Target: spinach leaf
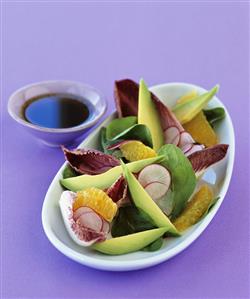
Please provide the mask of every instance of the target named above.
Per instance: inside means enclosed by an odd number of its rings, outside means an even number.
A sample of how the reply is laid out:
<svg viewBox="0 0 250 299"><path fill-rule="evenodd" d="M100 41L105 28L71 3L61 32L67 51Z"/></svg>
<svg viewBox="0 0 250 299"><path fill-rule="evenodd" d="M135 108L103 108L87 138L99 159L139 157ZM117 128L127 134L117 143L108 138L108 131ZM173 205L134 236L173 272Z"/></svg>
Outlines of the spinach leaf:
<svg viewBox="0 0 250 299"><path fill-rule="evenodd" d="M122 207L119 209L119 213L115 220L114 220L112 228L111 233L113 237L117 237L135 233L151 229L156 228L152 223L150 219L147 215L147 214L133 206L125 206L127 207Z"/></svg>
<svg viewBox="0 0 250 299"><path fill-rule="evenodd" d="M111 121L107 127L106 134L107 139L111 140L121 133L137 123L137 117L135 116L127 116L129 117L117 118Z"/></svg>
<svg viewBox="0 0 250 299"><path fill-rule="evenodd" d="M171 195L173 202L173 209L171 215L172 219L176 218L181 212L184 208L188 200L192 194L195 188L196 184L196 177L191 164L187 158L182 152L179 148L172 144L167 144L162 146L158 152L158 154L164 156L163 161L159 163L167 168L170 172L171 176Z"/></svg>
<svg viewBox="0 0 250 299"><path fill-rule="evenodd" d="M143 247L143 251L147 251L151 252L159 250L162 247L163 243L163 237L161 237L159 238L152 243L147 246L144 249Z"/></svg>
<svg viewBox="0 0 250 299"><path fill-rule="evenodd" d="M152 137L150 131L147 126L146 126L142 124L136 124L134 125L122 132L111 139L112 141L114 140L118 141L119 140L138 140L150 147L153 147Z"/></svg>
<svg viewBox="0 0 250 299"><path fill-rule="evenodd" d="M123 141L121 140L108 140L106 136L107 135L106 133L107 129L103 127L102 126L100 133L101 143L101 147L102 151L106 154L112 154L112 156L115 152L119 152L122 153L119 151L121 150L108 150L107 147L109 147L111 145L115 144L120 141ZM117 155L117 158L123 155L121 154L121 155Z"/></svg>
<svg viewBox="0 0 250 299"><path fill-rule="evenodd" d="M63 171L62 175L63 177L63 179L65 179L77 176L80 175L68 164L67 164Z"/></svg>
<svg viewBox="0 0 250 299"><path fill-rule="evenodd" d="M225 116L225 112L224 108L220 107L216 107L218 108L215 108L207 110L203 110L204 113L207 119L211 126L215 125L213 124L217 122L218 122L218 121L223 119Z"/></svg>

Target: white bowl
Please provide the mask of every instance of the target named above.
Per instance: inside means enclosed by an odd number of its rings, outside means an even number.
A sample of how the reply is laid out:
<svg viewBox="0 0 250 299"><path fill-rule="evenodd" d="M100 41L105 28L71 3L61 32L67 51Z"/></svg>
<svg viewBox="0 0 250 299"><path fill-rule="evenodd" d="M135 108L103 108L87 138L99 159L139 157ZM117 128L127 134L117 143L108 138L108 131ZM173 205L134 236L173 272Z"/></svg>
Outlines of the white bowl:
<svg viewBox="0 0 250 299"><path fill-rule="evenodd" d="M8 111L11 117L19 124L35 137L44 143L50 146L58 146L72 143L73 141L84 133L96 123L106 111L107 104L102 94L94 88L88 85L79 82L56 80L58 81L48 81L40 82L24 86L16 91L10 96L8 104ZM91 102L94 108L91 116L84 123L74 127L66 128L49 128L38 126L27 121L23 118L22 109L25 102L34 97L46 94L50 94L52 93L57 93L72 94L76 96L80 96L79 100L82 98Z"/></svg>
<svg viewBox="0 0 250 299"><path fill-rule="evenodd" d="M99 253L87 248L82 248L72 241L67 232L60 213L58 201L63 190L59 182L62 177L62 172L66 164L61 167L52 182L47 192L44 202L42 212L42 222L45 233L52 244L63 254L79 263L93 268L112 271L124 271L135 270L149 267L165 261L178 254L190 245L206 228L216 214L224 199L229 186L233 168L235 144L234 132L232 122L228 112L225 107L216 96L214 97L208 105L209 108L221 106L226 110L226 118L215 128L221 143L229 144L229 149L226 158L207 171L204 176L204 180L215 185L216 195L221 197L208 215L178 238L167 239L161 249L155 252L150 252L140 251L124 255L114 256L110 256ZM194 89L203 94L206 90L200 87L190 84L182 83L169 83L152 87L151 90L165 103L171 107L179 97ZM79 147L98 148L100 128L107 125L117 114L113 113L85 140L80 145Z"/></svg>

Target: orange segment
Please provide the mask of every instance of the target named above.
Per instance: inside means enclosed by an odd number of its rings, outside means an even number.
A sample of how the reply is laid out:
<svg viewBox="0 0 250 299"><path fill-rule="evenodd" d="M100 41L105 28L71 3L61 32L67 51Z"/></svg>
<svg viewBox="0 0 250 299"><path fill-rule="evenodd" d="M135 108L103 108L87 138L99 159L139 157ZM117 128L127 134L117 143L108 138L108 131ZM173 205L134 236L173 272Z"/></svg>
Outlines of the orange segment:
<svg viewBox="0 0 250 299"><path fill-rule="evenodd" d="M87 189L77 192L77 196L75 201L73 205L73 211L74 211L81 207L88 207L92 209L100 215L106 220L110 222L111 222L115 215L117 211L117 206L112 200L103 190L92 187Z"/></svg>
<svg viewBox="0 0 250 299"><path fill-rule="evenodd" d="M211 189L208 185L204 184L188 203L186 207L182 213L179 217L175 219L173 223L177 229L181 232L185 230L199 221L199 220L204 214L208 209L213 199L213 193Z"/></svg>
<svg viewBox="0 0 250 299"><path fill-rule="evenodd" d="M135 161L149 158L157 156L156 152L151 148L143 144L142 142L138 141L131 141L121 145L120 150L121 150L124 157L129 161Z"/></svg>
<svg viewBox="0 0 250 299"><path fill-rule="evenodd" d="M203 144L207 147L213 146L217 144L218 144L218 139L215 132L207 120L203 112L201 110L192 120L187 123L183 124L184 129L189 133L190 133L194 140L199 143Z"/></svg>

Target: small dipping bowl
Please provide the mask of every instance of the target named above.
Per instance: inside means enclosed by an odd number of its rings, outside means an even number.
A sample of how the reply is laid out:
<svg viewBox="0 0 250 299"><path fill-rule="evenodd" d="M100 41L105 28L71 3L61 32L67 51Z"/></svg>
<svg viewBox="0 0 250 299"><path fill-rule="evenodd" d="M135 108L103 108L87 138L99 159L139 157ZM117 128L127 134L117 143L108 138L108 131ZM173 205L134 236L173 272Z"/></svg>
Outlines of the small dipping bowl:
<svg viewBox="0 0 250 299"><path fill-rule="evenodd" d="M10 97L8 103L8 111L11 117L31 134L46 145L55 147L69 144L86 132L102 117L106 110L107 106L106 100L100 92L91 86L78 82L57 80L59 81L48 81L40 82L24 86L13 93ZM52 128L42 127L29 122L24 119L23 108L28 100L35 97L50 94L58 94L66 94L78 96L80 101L86 99L92 107L89 117L81 124L77 126L66 128ZM85 100L83 104L87 104Z"/></svg>

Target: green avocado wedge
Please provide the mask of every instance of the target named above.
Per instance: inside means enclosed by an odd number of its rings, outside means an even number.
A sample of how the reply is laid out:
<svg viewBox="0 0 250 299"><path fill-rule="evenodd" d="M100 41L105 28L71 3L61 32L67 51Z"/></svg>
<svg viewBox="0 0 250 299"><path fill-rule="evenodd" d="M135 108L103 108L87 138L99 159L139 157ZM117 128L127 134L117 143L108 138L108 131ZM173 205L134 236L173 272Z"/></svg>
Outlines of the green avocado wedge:
<svg viewBox="0 0 250 299"><path fill-rule="evenodd" d="M172 110L177 118L181 123L182 124L184 124L188 122L194 118L207 104L219 90L219 86L217 85L214 87L209 91L196 97L192 98L188 101L181 103L177 104Z"/></svg>
<svg viewBox="0 0 250 299"><path fill-rule="evenodd" d="M75 192L81 190L85 188L94 187L101 189L105 189L111 186L122 173L123 172L121 164L118 166L114 167L107 171L101 174L95 175L82 175L65 179L60 180L61 185L67 189ZM139 172L143 168L148 165L154 163L160 163L164 157L158 156L151 158L137 161L133 162L127 164L128 169L132 172Z"/></svg>
<svg viewBox="0 0 250 299"><path fill-rule="evenodd" d="M158 228L141 232L128 235L120 237L112 238L102 242L96 243L91 247L94 249L105 254L112 255L118 255L125 254L140 250L144 248L165 234L169 229L168 227L160 227L162 228Z"/></svg>
<svg viewBox="0 0 250 299"><path fill-rule="evenodd" d="M149 129L150 130L153 141L153 149L157 151L164 143L163 131L161 125L159 116L155 106L151 98L151 95L144 81L141 78L139 88L138 116L138 124L142 124L146 125Z"/></svg>
<svg viewBox="0 0 250 299"><path fill-rule="evenodd" d="M127 181L130 193L132 197L134 203L137 208L141 210L148 215L154 224L158 227L164 227L168 228L168 232L172 235L175 236L179 236L179 234L176 228L158 206L152 199L139 182L131 172L127 165L122 162L123 172L124 170L124 175Z"/></svg>
<svg viewBox="0 0 250 299"><path fill-rule="evenodd" d="M160 164L165 167L170 171L171 177L171 194L172 200L174 204L171 214L172 219L176 218L181 212L184 208L188 200L194 191L196 184L196 177L191 164L187 157L185 156L179 148L172 144L167 144L162 147L158 152L159 155L164 156L164 158Z"/></svg>

